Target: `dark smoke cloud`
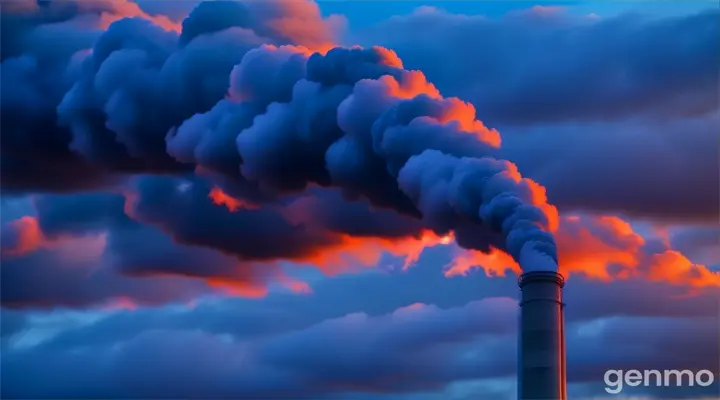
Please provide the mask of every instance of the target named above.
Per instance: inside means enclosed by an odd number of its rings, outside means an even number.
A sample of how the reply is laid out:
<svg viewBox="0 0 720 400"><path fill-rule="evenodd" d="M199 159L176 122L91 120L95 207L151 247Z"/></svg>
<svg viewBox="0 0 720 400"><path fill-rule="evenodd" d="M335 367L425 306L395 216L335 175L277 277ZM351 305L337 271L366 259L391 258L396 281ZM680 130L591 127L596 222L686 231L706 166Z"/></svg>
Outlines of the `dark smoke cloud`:
<svg viewBox="0 0 720 400"><path fill-rule="evenodd" d="M36 213L39 227L46 237L58 237L64 234L83 235L97 233L121 228L125 226L132 226L132 222L124 212L124 206L125 200L123 196L109 193L84 193L69 195L45 195L33 197L33 203Z"/></svg>
<svg viewBox="0 0 720 400"><path fill-rule="evenodd" d="M247 51L263 43L278 44L294 43L295 39L273 23L285 17L283 11L289 2L271 2L262 6L231 1L201 2L183 22L180 36L146 19L121 20L111 25L94 44L91 55L84 61L81 75L58 108L61 119L74 132L71 147L95 163L106 163L110 160L119 160L109 166L113 168L128 168L146 171L182 169L166 152L164 139L170 129L179 125L194 114L210 110L228 91L230 71L240 62ZM317 14L316 19L307 23L323 23Z"/></svg>
<svg viewBox="0 0 720 400"><path fill-rule="evenodd" d="M373 200L378 196L372 191L364 192L365 183L401 180L393 193L400 191L405 196L385 194L380 206L392 205L402 212L406 204L391 204L392 197L410 199L415 207L422 206L425 222L439 222L431 227L440 232L484 222L507 235L514 231L510 251L519 259L524 244L531 241L536 243L523 251L534 254L533 245L550 256L548 261L532 260L545 268L555 263L554 240L534 224L550 228L552 223L542 210L533 204L533 187L526 187L511 172L513 165L488 159L489 166L469 163L464 166L462 175L480 179L475 189L467 189L468 184L460 174L454 179L444 201L446 205L424 202L432 183L412 184L413 177L403 186L402 169L409 169L405 176L424 176L424 169L435 165L430 149L444 152L451 163L462 156L481 157L492 152L496 133L480 125L470 125L462 113L469 112L470 122L474 119L474 109L458 101L438 99L433 91L425 92L429 86L420 75L400 69L397 60L383 49L333 49L325 56L314 54L308 59L306 77L294 86L291 100L287 103L273 103L236 137L243 176L270 190L284 192L302 190L310 184L337 185ZM170 146L176 153L187 156L192 152L179 145L207 143L197 132L212 136L213 129L200 129L193 124L194 130L181 127L175 137L169 138ZM257 50L266 52L266 58L279 57L288 61L274 64L280 66L294 65L297 59L268 47ZM233 76L238 79L257 70L242 64ZM223 103L220 106L232 116L246 110ZM371 99L378 107L364 110L364 98ZM212 128L219 117L207 114L205 120ZM402 100L403 90L420 96ZM353 186L353 178L361 176L366 179ZM456 120L447 117L454 114L461 114ZM481 215L480 205L488 203ZM508 178L489 179L496 175ZM462 244L469 241L461 236ZM271 76L277 70L269 69Z"/></svg>
<svg viewBox="0 0 720 400"><path fill-rule="evenodd" d="M286 33L277 21L292 20L287 13L304 11L300 23L325 25L315 5L293 6L288 2L276 1L259 6L233 2L214 2L205 4L188 20L194 33L178 49L178 36L167 19L150 16L129 1L54 1L41 5L29 1L3 10L2 117L3 188L18 190L74 190L103 184L108 178L103 170L127 172L146 171L180 171L187 169L166 154L164 139L168 131L195 113L209 110L227 92L229 72L242 58L246 51L263 43L293 43L294 37L307 38L302 28ZM231 23L232 29L227 30L227 20L216 16L234 12L247 14L246 18ZM313 33L309 38L317 42L330 41L330 29ZM107 31L101 31L104 24L124 17L139 18L116 21ZM277 28L262 28L273 22Z"/></svg>
<svg viewBox="0 0 720 400"><path fill-rule="evenodd" d="M248 267L241 270L237 259L206 248L182 246L174 243L170 237L128 218L123 210L125 199L122 195L103 193L72 195L45 195L34 198L35 217L24 217L4 224L2 228L2 255L3 273L1 299L3 307L18 308L36 308L106 306L112 307L121 301L123 306L150 305L190 300L198 296L217 292L208 279L216 279L218 287L243 287L249 294L251 289L264 291L268 280L277 271L271 266L261 269Z"/></svg>
<svg viewBox="0 0 720 400"><path fill-rule="evenodd" d="M243 210L231 213L224 207L215 204L208 198L211 187L202 181L190 181L172 180L159 177L146 177L138 180L135 187L136 194L132 201L130 213L137 219L145 223L157 226L174 236L180 242L216 248L229 254L233 254L245 259L270 261L275 259L308 256L318 249L340 243L337 239L327 232L306 230L303 226L293 226L280 213L269 208ZM173 203L173 207L166 206Z"/></svg>
<svg viewBox="0 0 720 400"><path fill-rule="evenodd" d="M72 153L68 147L70 133L57 125L55 110L65 92L70 89L72 83L68 75L68 64L75 59L73 55L90 45L99 32L91 31L84 35L73 35L79 30L72 22L54 23L53 36L61 38L59 46L49 45L47 40L32 40L34 34L48 28L39 24L39 16L21 14L13 19L14 15L3 9L2 18L2 63L0 67L0 84L2 91L0 102L2 141L0 164L2 172L2 187L7 190L37 189L70 190L101 184L107 179L103 171L90 166Z"/></svg>
<svg viewBox="0 0 720 400"><path fill-rule="evenodd" d="M171 237L129 218L125 208L126 198L119 194L94 193L71 195L47 195L35 197L34 202L37 216L38 226L45 238L79 237L95 234L108 234L105 251L107 267L122 275L138 277L175 276L193 278L210 278L223 279L262 288L277 269L270 265L261 268L255 265L240 266L238 259L206 248L179 245L173 241ZM208 220L213 227L221 223L220 217L213 220L210 216ZM182 204L182 199L174 199L176 204ZM159 184L160 189L167 188ZM140 199L140 195L133 197ZM25 291L32 292L31 288Z"/></svg>
<svg viewBox="0 0 720 400"><path fill-rule="evenodd" d="M552 270L557 263L556 244L552 234L542 229L552 223L542 209L532 204L533 200L532 187L520 185L508 171L513 170L505 162L489 159L456 158L433 150L411 158L401 172L399 178L400 187L422 206L423 215L441 221L448 215L456 213L473 221L476 212L480 214L480 218L496 230L502 232L506 239L506 248L525 270L537 269L542 270Z"/></svg>
<svg viewBox="0 0 720 400"><path fill-rule="evenodd" d="M91 261L57 258L73 249L82 249L88 254L98 241L89 240L105 234L105 247L98 264L111 274L145 280L157 277L181 277L196 280L201 293L223 291L253 297L265 294L269 285L278 283L289 288L281 268L307 263L327 273L346 272L353 267L345 262L391 270L400 260L371 255L383 250L400 257L413 249L408 237L421 237L424 226L419 220L387 210L374 210L363 202L346 202L338 191L316 189L300 196L287 198L278 203L229 209L211 197L211 183L198 178L145 177L138 180L133 191L124 196L117 194L47 195L34 198L34 225L22 225L12 220L2 231L3 263L14 266L23 255L25 272L47 267L52 273L29 273L24 289L25 302L3 303L19 307L55 304L70 304L75 307L99 304L120 293L112 289L108 294L73 303L59 294L45 298L45 303L34 303L30 300L46 294L34 289L44 287L57 270L70 271L76 289L85 276ZM616 302L604 304L600 309L611 308L617 312L633 312L622 304L634 295L623 280L630 276L666 283L679 294L695 285L694 293L712 292L718 281L700 265L686 270L682 260L657 258L672 248L639 236L618 219L583 218L563 220L558 235L562 268L573 280L582 278L612 280ZM432 283L443 293L449 290L459 296L449 304L446 296L428 296L421 300L444 306L465 304L478 289L484 293L498 293L468 278L445 279L437 266L448 265L448 260L436 260L418 273L447 283ZM411 302L417 281L389 280L383 290L358 281L352 284L360 293L388 290ZM500 235L468 236L473 240L464 247L489 246L504 248ZM341 297L349 289L332 285L313 289L314 296ZM635 309L651 310L655 300L648 294L635 301ZM673 315L694 313L687 309L669 303L664 308ZM699 256L673 234L672 247ZM143 294L128 291L126 297L141 304L148 302ZM492 260L480 259L470 265L492 270ZM367 306L367 298L342 303ZM173 301L186 298L179 294L156 301ZM580 283L573 283L571 291L585 292ZM15 273L8 269L7 281L12 283ZM7 254L12 249L24 249L22 254ZM469 233L483 232L474 227L468 227ZM34 256L31 252L40 252L48 257ZM206 234L197 233L198 227L206 229ZM261 224L256 221L272 221L276 224ZM445 247L440 246L426 252L432 253ZM508 290L515 290L510 277ZM468 282L462 289L457 281ZM36 261L48 264L34 267ZM256 241L271 243L255 246ZM638 287L634 280L629 287ZM504 285L494 281L490 285Z"/></svg>
<svg viewBox="0 0 720 400"><path fill-rule="evenodd" d="M317 189L261 207L253 205L230 209L213 196L213 183L199 177L178 178L147 176L135 179L125 195L109 193L91 193L35 196L31 199L32 207L6 222L2 229L3 282L10 288L2 296L2 305L10 307L46 307L57 305L76 307L102 305L120 297L139 304L185 300L189 293L198 294L225 291L238 295L256 297L266 294L269 285L277 283L295 291L303 289L283 274L283 262L308 263L327 272L342 272L356 261L365 266L376 266L384 250L403 257L403 247L407 240L414 240L420 246L424 228L419 220L387 210L374 210L365 202L347 202L338 191ZM163 287L179 287L163 297L141 292L162 277L171 278ZM88 294L80 293L83 284L94 285ZM48 292L55 282L61 282L64 288ZM136 288L131 277L139 280Z"/></svg>
<svg viewBox="0 0 720 400"><path fill-rule="evenodd" d="M0 106L2 135L1 163L3 189L16 191L35 190L70 191L116 183L117 179L94 165L90 165L71 150L69 145L73 139L72 132L58 123L57 107L79 76L82 60L87 57L87 51L102 33L103 18L110 20L130 16L139 11L128 1L13 1L4 3L0 19L2 42L0 76L3 94Z"/></svg>
<svg viewBox="0 0 720 400"><path fill-rule="evenodd" d="M136 221L159 228L179 242L216 249L246 261L304 260L334 247L342 248L346 246L344 239L349 236L359 238L398 240L409 237L419 237L423 230L422 224L416 219L400 215L389 210L372 209L366 202L348 203L337 191L316 189L297 196L287 197L278 202L261 206L248 205L230 209L213 198L214 185L207 180L195 177L177 178L146 176L135 179L124 204L113 199L104 210L104 216L99 215L93 223L104 224L108 215L119 216L117 220L121 222L126 212ZM58 210L58 215L73 215L71 209L67 207L62 211ZM80 217L76 216L71 223L80 227ZM79 204L70 197L65 204ZM43 225L42 217L49 213L42 210L39 214ZM67 221L63 224L70 226L71 222ZM84 215L89 211L79 211Z"/></svg>
<svg viewBox="0 0 720 400"><path fill-rule="evenodd" d="M65 60L75 52L90 47L101 31L93 28L92 16L97 18L101 12L113 12L113 2L61 1L39 2L35 0L17 0L3 3L3 13L0 16L0 32L2 36L0 43L2 45L1 56L2 61L24 55L31 55L47 61L48 59ZM58 41L52 46L48 46L47 40L51 38Z"/></svg>
<svg viewBox="0 0 720 400"><path fill-rule="evenodd" d="M321 22L317 8L304 3L278 2L269 4L226 2L209 2L198 5L183 22L180 36L167 26L145 16L117 20L96 39L91 52L72 64L70 86L57 107L59 123L71 133L68 148L93 164L118 173L175 173L190 169L228 175L229 191L258 198L300 193L312 185L340 187L350 199L368 198L372 204L419 217L440 235L454 230L461 244L487 250L487 242L481 243L489 228L505 237L505 248L527 268L554 269L558 259L551 231L557 229L557 211L546 203L543 188L521 178L513 164L489 158L500 144L499 134L475 120L475 108L456 99L444 99L420 72L405 70L395 54L383 48L336 48L325 53L312 51L327 47L331 29L312 29L312 22ZM183 194L165 180L143 177L133 212L136 218L160 226L180 241L214 247L234 255L250 254L252 259L307 256L308 248L337 245L337 238L314 229L302 235L279 216L261 209L230 214L229 223L211 227L199 216L221 212L207 201L207 189L194 184ZM178 212L164 205L171 200L207 211ZM262 231L250 237L240 231L250 224ZM306 47L277 47L297 40ZM432 172L435 161L443 165L441 173ZM248 52L262 42L272 44ZM282 10L292 10L291 18Z"/></svg>

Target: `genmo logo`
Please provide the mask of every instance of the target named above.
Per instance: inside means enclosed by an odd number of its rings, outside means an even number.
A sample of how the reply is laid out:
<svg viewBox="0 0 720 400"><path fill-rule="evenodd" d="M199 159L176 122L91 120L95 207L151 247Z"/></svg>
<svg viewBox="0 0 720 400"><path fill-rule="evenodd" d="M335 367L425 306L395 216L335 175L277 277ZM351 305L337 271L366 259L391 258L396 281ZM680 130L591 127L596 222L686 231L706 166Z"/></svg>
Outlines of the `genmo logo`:
<svg viewBox="0 0 720 400"><path fill-rule="evenodd" d="M706 387L712 385L715 379L713 372L706 370L693 371L689 370L646 370L642 371L638 370L607 370L604 375L605 391L611 394L619 394L623 389L624 385L632 387L643 386L666 387L697 386Z"/></svg>

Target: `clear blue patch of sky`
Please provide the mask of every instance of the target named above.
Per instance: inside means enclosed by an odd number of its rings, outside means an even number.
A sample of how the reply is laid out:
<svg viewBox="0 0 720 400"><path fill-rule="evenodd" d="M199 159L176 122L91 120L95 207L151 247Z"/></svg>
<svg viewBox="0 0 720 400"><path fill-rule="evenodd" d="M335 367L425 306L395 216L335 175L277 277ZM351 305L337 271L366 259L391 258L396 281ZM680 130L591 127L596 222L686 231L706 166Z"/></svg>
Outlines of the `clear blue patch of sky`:
<svg viewBox="0 0 720 400"><path fill-rule="evenodd" d="M452 13L475 15L484 15L488 17L498 17L513 11L527 9L536 5L547 6L561 6L567 8L569 13L579 15L596 14L602 17L609 17L628 12L634 12L661 17L686 14L709 8L716 8L720 7L717 0L685 0L621 1L608 0L604 1L533 1L499 0L477 1L427 1L405 0L384 1L380 0L318 0L323 15L341 14L346 16L352 29L356 29L370 26L396 15L405 15L422 6L431 6L443 9Z"/></svg>

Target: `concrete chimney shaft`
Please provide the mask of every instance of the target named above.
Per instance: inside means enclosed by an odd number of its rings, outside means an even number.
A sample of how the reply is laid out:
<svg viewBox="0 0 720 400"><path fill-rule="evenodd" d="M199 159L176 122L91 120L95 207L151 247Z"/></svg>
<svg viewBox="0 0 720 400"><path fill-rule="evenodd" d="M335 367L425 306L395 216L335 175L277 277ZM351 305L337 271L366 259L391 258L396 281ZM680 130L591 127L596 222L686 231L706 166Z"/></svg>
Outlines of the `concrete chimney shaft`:
<svg viewBox="0 0 720 400"><path fill-rule="evenodd" d="M566 365L563 303L562 298L562 289L564 285L564 279L560 274L550 271L539 271L522 274L518 282L521 291L520 316L518 387L518 400L567 400L566 387Z"/></svg>

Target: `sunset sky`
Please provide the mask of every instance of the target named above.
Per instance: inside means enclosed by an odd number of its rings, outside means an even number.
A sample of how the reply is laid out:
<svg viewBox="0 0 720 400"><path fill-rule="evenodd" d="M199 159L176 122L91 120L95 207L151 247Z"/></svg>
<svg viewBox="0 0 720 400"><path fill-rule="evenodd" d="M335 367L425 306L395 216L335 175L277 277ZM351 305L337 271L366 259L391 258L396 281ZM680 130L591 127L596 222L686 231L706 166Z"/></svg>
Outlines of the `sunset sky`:
<svg viewBox="0 0 720 400"><path fill-rule="evenodd" d="M716 399L720 394L720 177L719 160L720 10L716 1L566 1L562 2L478 1L391 1L1 0L0 5L0 214L2 226L0 240L0 398L117 398L128 399L497 400L516 399L519 272L558 266L565 277L568 398ZM602 377L607 369L708 369L716 374L713 386L676 388L626 387L617 396L606 393Z"/></svg>

